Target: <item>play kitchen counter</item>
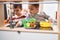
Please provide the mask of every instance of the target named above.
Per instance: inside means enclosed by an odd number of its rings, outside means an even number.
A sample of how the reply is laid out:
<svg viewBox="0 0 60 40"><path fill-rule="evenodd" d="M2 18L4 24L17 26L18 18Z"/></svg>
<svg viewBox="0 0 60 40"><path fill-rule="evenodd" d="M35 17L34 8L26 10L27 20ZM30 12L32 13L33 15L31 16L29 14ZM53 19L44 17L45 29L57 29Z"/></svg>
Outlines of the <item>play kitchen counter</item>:
<svg viewBox="0 0 60 40"><path fill-rule="evenodd" d="M23 32L27 32L38 33L42 33L53 34L60 34L60 32L51 30L43 30L31 29L19 28L14 28L12 29L8 27L3 27L1 28L0 26L0 31L10 31L17 32L18 31Z"/></svg>
<svg viewBox="0 0 60 40"><path fill-rule="evenodd" d="M57 26L54 26L53 24L53 28L52 26L53 30L44 30L38 29L40 30L36 29L28 29L23 27L17 28L12 28L3 26L4 24L4 10L3 12L4 8L4 5L2 4L0 4L0 31L6 31L19 32L29 32L34 33L38 33L51 34L57 34L58 36L58 40L60 40L60 1L58 1L58 8L57 13L58 11L57 18Z"/></svg>

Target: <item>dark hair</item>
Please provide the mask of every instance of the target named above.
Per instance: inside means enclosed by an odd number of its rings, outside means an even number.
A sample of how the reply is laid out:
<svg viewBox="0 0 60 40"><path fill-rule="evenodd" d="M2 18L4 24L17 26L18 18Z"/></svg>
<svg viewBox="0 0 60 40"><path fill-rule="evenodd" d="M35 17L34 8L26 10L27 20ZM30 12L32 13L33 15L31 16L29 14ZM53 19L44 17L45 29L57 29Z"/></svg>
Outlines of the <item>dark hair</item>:
<svg viewBox="0 0 60 40"><path fill-rule="evenodd" d="M30 4L37 8L39 8L39 4Z"/></svg>
<svg viewBox="0 0 60 40"><path fill-rule="evenodd" d="M20 7L18 8L22 9L22 4L14 4L13 8L14 7L15 8Z"/></svg>

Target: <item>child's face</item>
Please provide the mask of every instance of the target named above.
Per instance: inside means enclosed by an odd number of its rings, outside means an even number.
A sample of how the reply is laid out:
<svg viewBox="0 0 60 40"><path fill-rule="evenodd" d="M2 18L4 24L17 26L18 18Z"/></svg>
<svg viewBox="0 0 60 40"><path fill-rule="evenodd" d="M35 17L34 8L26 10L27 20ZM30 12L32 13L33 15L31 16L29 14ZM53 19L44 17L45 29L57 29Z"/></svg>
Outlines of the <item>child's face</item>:
<svg viewBox="0 0 60 40"><path fill-rule="evenodd" d="M37 10L39 9L30 4L29 7L30 14L37 14L39 10Z"/></svg>
<svg viewBox="0 0 60 40"><path fill-rule="evenodd" d="M18 7L14 9L14 13L18 16L21 15L21 11L23 11Z"/></svg>

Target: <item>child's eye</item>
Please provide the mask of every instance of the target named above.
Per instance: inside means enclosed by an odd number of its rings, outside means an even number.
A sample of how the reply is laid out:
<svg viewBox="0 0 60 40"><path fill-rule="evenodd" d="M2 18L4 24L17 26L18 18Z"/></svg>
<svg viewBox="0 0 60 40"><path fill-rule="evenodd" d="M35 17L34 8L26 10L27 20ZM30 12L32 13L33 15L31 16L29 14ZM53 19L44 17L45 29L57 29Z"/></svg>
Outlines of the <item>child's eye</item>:
<svg viewBox="0 0 60 40"><path fill-rule="evenodd" d="M17 13L19 10L16 10Z"/></svg>
<svg viewBox="0 0 60 40"><path fill-rule="evenodd" d="M34 9L30 8L28 9L32 10Z"/></svg>
<svg viewBox="0 0 60 40"><path fill-rule="evenodd" d="M32 10L34 9L29 9Z"/></svg>

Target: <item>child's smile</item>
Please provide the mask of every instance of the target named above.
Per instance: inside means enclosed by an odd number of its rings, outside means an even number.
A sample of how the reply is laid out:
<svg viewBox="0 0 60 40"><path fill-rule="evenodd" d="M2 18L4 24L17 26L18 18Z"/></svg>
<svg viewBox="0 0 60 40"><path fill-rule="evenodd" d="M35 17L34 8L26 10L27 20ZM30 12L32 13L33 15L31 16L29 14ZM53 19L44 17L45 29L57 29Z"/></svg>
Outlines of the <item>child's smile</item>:
<svg viewBox="0 0 60 40"><path fill-rule="evenodd" d="M33 6L34 5L29 5L29 10L31 14L37 14L39 10L37 10L39 9Z"/></svg>

